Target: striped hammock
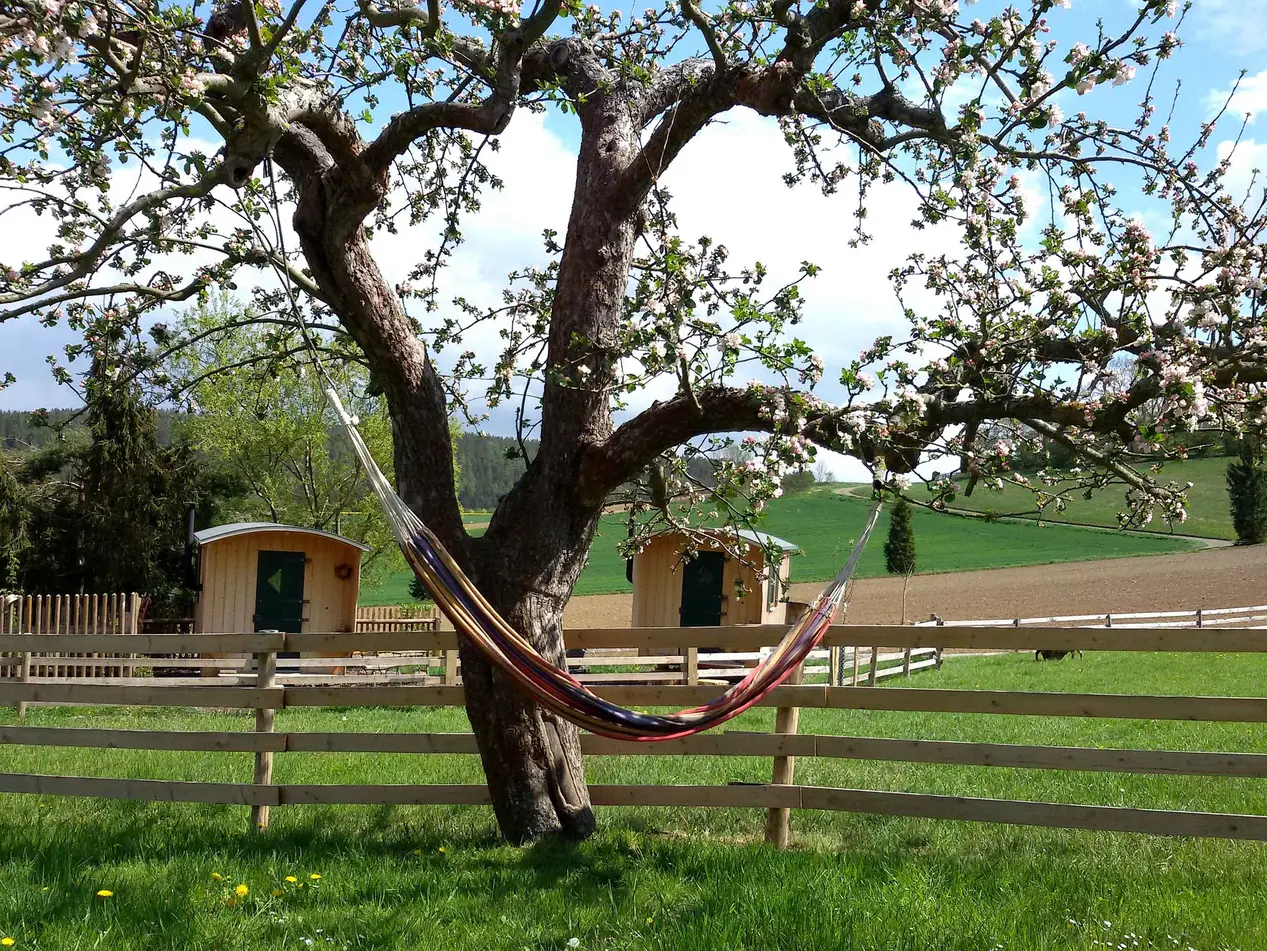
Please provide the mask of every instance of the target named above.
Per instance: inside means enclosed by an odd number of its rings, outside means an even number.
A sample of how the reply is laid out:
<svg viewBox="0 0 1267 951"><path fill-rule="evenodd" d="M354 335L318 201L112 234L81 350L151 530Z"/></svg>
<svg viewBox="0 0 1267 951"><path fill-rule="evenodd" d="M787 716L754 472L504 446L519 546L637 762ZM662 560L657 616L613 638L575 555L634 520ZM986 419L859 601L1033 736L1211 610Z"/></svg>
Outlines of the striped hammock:
<svg viewBox="0 0 1267 951"><path fill-rule="evenodd" d="M372 457L333 389L328 389L328 395L380 501L406 560L457 630L533 700L594 734L630 741L661 741L684 737L710 729L739 715L781 683L821 641L843 601L847 585L879 515L880 503L875 504L847 562L806 613L792 626L779 645L740 682L704 705L671 714L651 714L622 708L593 693L565 670L548 661L495 611L442 545L435 535L396 494Z"/></svg>

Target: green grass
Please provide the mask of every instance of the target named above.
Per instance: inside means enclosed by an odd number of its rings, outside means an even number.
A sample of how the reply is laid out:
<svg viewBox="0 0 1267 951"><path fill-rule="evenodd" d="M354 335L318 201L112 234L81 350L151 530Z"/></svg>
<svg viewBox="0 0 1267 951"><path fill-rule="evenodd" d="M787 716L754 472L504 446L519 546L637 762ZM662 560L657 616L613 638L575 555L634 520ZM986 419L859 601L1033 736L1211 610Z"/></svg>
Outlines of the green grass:
<svg viewBox="0 0 1267 951"><path fill-rule="evenodd" d="M914 515L920 573L929 573L1056 563L1186 551L1200 546L1199 542L1157 534L1139 535L1056 524L1039 525L1028 521L985 522L917 509ZM835 492L836 486L822 486L772 502L760 528L802 546L803 552L792 559L792 582L823 581L833 577L847 556L869 510L870 502ZM625 573L625 562L615 547L626 537L627 525L622 515L605 515L574 594L581 595L631 592ZM410 573L406 570L392 573L380 587L363 586L360 601L368 605L409 602ZM884 513L859 568L859 578L884 576L882 545L889 524Z"/></svg>
<svg viewBox="0 0 1267 951"><path fill-rule="evenodd" d="M1236 536L1231 521L1225 477L1230 457L1213 457L1166 463L1157 477L1162 482L1195 483L1188 494L1188 519L1176 531L1203 537L1235 540ZM1124 510L1124 489L1117 487L1095 492L1089 501L1076 492L1070 495L1066 512L1060 515L1050 506L1043 517L1048 521L1090 524L1117 528L1117 512ZM994 511L1004 515L1017 515L1034 519L1038 516L1033 493L1021 487L1005 486L1003 492L995 492L979 487L969 499L958 495L953 506L974 511ZM1147 530L1167 534L1171 529L1156 516Z"/></svg>
<svg viewBox="0 0 1267 951"><path fill-rule="evenodd" d="M794 850L781 854L760 845L764 815L757 810L599 809L599 834L583 844L513 848L500 844L489 809L449 807L287 807L275 811L267 834L246 833L246 807L129 803L8 795L0 812L0 936L12 936L17 948L194 951L277 951L281 949L563 949L574 936L582 949L866 949L870 951L962 951L1130 948L1260 949L1267 947L1267 918L1261 914L1266 845L805 812L793 814ZM797 780L804 783L1150 807L1264 812L1261 781L798 759ZM804 710L802 732L1155 748L1267 751L1267 732L1259 725ZM912 686L1262 695L1267 658L1230 655L1106 655L1042 665L1022 655L949 659L943 671L917 674ZM46 749L0 746L0 770L243 782L250 774L249 755ZM275 765L278 782L478 782L482 773L474 756L280 754ZM590 781L655 783L767 781L771 762L756 758L612 757L588 761ZM279 730L464 730L461 710L297 710L279 712ZM250 730L250 716L175 710L131 711L34 708L28 721L36 725ZM747 713L732 729L769 729L773 711ZM231 897L239 882L250 888L242 901Z"/></svg>

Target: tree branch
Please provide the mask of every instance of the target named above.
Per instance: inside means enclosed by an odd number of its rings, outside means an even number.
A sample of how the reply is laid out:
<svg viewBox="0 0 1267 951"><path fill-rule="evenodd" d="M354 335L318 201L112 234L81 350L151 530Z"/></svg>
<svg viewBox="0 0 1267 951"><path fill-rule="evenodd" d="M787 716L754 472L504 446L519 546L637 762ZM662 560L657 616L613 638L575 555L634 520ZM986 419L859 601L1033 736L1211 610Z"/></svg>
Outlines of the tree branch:
<svg viewBox="0 0 1267 951"><path fill-rule="evenodd" d="M681 7L683 11L702 34L714 60L718 75L724 75L728 67L728 59L717 38L711 19L703 13L695 0L681 0Z"/></svg>

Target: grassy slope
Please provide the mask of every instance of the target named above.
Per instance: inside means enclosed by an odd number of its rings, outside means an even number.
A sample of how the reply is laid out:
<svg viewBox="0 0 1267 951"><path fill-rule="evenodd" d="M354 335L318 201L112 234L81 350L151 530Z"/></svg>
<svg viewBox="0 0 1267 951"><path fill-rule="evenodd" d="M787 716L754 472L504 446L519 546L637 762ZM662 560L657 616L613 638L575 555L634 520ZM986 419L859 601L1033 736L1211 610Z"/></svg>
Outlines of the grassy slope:
<svg viewBox="0 0 1267 951"><path fill-rule="evenodd" d="M582 949L867 949L871 951L1038 951L1111 947L1225 949L1267 948L1267 919L1260 913L1267 845L801 812L793 816L796 850L780 854L759 845L764 816L755 810L601 809L599 835L582 845L515 849L499 844L489 810L481 808L288 807L277 810L269 833L247 834L245 807L123 803L5 795L0 816L0 936L14 936L17 948L206 951L298 949L561 949L574 936ZM1261 781L869 763L799 758L796 779L805 783L1062 801L1263 813ZM912 686L1256 695L1267 678L1267 658L1224 655L1106 655L1041 665L1021 655L949 659L942 672L917 674ZM1267 751L1267 735L1256 725L817 711L803 712L802 732L1156 748ZM249 755L41 749L0 746L0 770L241 781L251 773ZM278 782L473 782L481 778L475 757L281 754L275 767ZM587 775L596 782L692 782L765 781L771 764L759 758L592 758ZM461 710L298 710L280 711L279 730L465 730ZM29 718L36 725L250 730L246 715L35 708ZM748 713L733 729L769 729L773 710ZM237 883L249 885L247 898L229 903Z"/></svg>
<svg viewBox="0 0 1267 951"><path fill-rule="evenodd" d="M1195 483L1189 493L1188 520L1176 530L1197 536L1236 540L1231 522L1225 477L1230 458L1214 457L1167 463L1157 477L1164 482ZM1049 521L1064 521L1117 527L1116 513L1123 508L1124 490L1119 487L1096 492L1089 501L1076 494L1070 498L1067 510L1062 516L1048 508ZM953 505L979 512L993 510L1001 514L1037 517L1032 492L1008 485L1001 494L980 488L970 498L958 497ZM1156 517L1149 528L1159 533L1169 532L1169 527Z"/></svg>
<svg viewBox="0 0 1267 951"><path fill-rule="evenodd" d="M917 510L915 517L920 572L945 572L1153 554L1188 550L1197 545L1189 541L1158 535L1140 536L1066 526L1007 522L987 523ZM792 561L793 582L825 580L833 576L847 555L870 507L867 501L839 494L829 485L772 502L761 529L799 544L804 551ZM625 563L615 549L626 533L624 518L612 515L604 518L575 594L582 595L627 592L632 588L625 580ZM408 600L409 573L399 571L382 586L362 589L361 604L392 604ZM860 567L861 578L884 575L882 541L887 531L887 515L882 517Z"/></svg>

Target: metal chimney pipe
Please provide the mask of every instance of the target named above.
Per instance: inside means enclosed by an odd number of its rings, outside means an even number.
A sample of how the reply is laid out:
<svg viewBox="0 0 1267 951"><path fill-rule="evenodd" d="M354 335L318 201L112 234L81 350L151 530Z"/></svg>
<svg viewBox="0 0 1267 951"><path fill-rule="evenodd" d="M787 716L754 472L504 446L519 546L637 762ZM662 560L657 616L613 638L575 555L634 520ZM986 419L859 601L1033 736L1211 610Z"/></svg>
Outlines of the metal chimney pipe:
<svg viewBox="0 0 1267 951"><path fill-rule="evenodd" d="M195 537L196 506L192 503L187 505L186 516L185 562L186 574L186 588L197 591L198 585L198 580L196 568L196 559L197 545Z"/></svg>

